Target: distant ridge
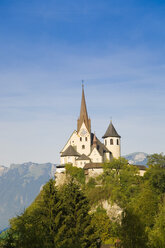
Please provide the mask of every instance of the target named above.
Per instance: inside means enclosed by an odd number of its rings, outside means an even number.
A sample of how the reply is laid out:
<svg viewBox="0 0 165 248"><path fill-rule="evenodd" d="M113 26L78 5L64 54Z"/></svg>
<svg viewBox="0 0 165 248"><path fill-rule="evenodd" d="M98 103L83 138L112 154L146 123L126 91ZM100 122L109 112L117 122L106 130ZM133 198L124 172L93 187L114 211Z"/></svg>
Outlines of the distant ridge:
<svg viewBox="0 0 165 248"><path fill-rule="evenodd" d="M136 152L123 156L124 157L127 159L130 164L137 165L142 165L147 166L147 157L149 154L142 152Z"/></svg>
<svg viewBox="0 0 165 248"><path fill-rule="evenodd" d="M18 164L13 164L8 168L0 165L0 231L9 226L8 220L18 214L22 213L25 208L29 206L38 194L41 188L50 178L54 176L56 165L51 163L40 164L29 162L28 163Z"/></svg>

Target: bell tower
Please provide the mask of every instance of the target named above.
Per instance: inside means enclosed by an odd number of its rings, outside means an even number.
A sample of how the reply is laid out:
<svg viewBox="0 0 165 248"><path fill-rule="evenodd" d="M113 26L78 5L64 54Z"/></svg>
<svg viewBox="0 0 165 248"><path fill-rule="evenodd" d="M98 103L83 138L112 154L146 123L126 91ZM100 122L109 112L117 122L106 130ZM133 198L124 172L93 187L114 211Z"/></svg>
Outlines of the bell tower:
<svg viewBox="0 0 165 248"><path fill-rule="evenodd" d="M102 137L104 140L104 145L109 149L107 150L111 151L113 157L118 159L121 155L121 137L117 132L112 123L112 121L111 121L103 137Z"/></svg>
<svg viewBox="0 0 165 248"><path fill-rule="evenodd" d="M82 97L81 102L80 115L77 121L77 129L78 139L77 151L81 154L89 155L91 151L91 121L89 117L88 116L86 104L84 90L84 86L82 83Z"/></svg>

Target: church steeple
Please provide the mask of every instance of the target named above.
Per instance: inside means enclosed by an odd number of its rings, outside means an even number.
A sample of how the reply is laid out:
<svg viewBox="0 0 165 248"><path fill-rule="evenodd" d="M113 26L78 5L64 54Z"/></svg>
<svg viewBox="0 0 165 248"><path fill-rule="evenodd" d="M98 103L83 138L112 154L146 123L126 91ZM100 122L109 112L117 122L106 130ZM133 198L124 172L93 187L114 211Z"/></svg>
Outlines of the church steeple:
<svg viewBox="0 0 165 248"><path fill-rule="evenodd" d="M88 117L87 109L86 104L84 90L84 86L82 83L82 96L81 103L80 116L77 121L77 131L78 133L83 123L83 121L86 127L89 132L91 131L91 121Z"/></svg>

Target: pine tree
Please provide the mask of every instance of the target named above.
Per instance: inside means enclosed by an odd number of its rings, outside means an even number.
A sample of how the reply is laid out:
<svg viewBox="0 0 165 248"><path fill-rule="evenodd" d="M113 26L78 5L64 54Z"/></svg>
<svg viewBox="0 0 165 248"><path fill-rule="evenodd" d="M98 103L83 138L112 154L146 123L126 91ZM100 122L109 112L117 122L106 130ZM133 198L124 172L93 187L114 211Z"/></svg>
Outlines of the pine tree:
<svg viewBox="0 0 165 248"><path fill-rule="evenodd" d="M60 228L58 234L59 238L58 247L61 248L71 248L69 247L76 248L92 248L97 247L98 241L98 237L96 237L94 228L91 224L91 217L88 212L89 212L89 205L87 200L83 193L80 189L78 185L77 185L72 181L71 180L68 184L63 187L62 192L62 202L64 218L63 224Z"/></svg>

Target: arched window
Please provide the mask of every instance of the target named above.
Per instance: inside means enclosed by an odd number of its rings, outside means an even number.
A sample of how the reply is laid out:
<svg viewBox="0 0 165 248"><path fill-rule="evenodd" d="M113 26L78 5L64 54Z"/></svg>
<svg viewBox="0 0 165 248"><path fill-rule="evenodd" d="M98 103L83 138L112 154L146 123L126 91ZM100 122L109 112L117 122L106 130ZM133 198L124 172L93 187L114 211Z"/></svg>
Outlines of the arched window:
<svg viewBox="0 0 165 248"><path fill-rule="evenodd" d="M119 140L117 138L116 143L118 146L119 144Z"/></svg>
<svg viewBox="0 0 165 248"><path fill-rule="evenodd" d="M85 149L85 145L82 145L82 149Z"/></svg>
<svg viewBox="0 0 165 248"><path fill-rule="evenodd" d="M82 141L82 137L80 137L80 141Z"/></svg>
<svg viewBox="0 0 165 248"><path fill-rule="evenodd" d="M105 140L105 147L107 144L107 140Z"/></svg>
<svg viewBox="0 0 165 248"><path fill-rule="evenodd" d="M110 139L110 145L113 145L113 139Z"/></svg>
<svg viewBox="0 0 165 248"><path fill-rule="evenodd" d="M85 137L85 141L87 141L87 137Z"/></svg>

